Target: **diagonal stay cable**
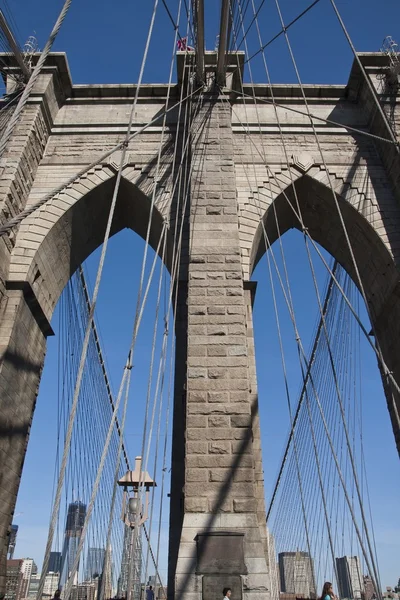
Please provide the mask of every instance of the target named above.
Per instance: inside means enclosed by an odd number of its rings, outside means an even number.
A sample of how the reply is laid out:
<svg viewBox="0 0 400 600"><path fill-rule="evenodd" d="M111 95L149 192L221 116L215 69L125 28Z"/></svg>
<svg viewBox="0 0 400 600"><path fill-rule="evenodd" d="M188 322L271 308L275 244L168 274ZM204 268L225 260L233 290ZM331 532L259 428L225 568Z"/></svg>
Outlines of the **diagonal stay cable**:
<svg viewBox="0 0 400 600"><path fill-rule="evenodd" d="M308 231L304 226L301 215L298 214L290 199L278 180L277 179L278 186L280 191L299 224L305 230L303 231L312 245L328 272L330 274L361 329L368 343L371 347L376 355L379 363L381 365L385 375L398 393L400 393L400 386L393 374L387 365L378 346L374 344L369 333L360 318L335 275L332 272L332 270L322 253L317 244L313 239ZM274 176L269 166L264 162L264 158L254 140L249 138L250 143L254 146L255 150L259 155L261 159L272 176ZM232 112L245 133L247 133L247 128L236 111L232 108ZM261 227L264 227L264 222L260 220ZM258 195L264 195L259 189Z"/></svg>
<svg viewBox="0 0 400 600"><path fill-rule="evenodd" d="M13 114L0 141L0 157L3 155L4 151L24 108L26 103L39 76L50 51L69 9L72 2L72 0L66 0L56 22L51 32L48 40L43 50L35 67Z"/></svg>
<svg viewBox="0 0 400 600"><path fill-rule="evenodd" d="M316 144L325 169L334 204L346 242L346 246L355 272L356 280L365 303L366 310L372 326L374 330L374 319L372 318L371 309L368 302L363 282L361 278L359 267L349 235L347 226L344 219L333 184L332 180L314 123L311 116L309 118ZM286 42L298 83L300 87L305 107L307 111L310 115L310 111L303 84L299 72L298 67L287 32L285 31L285 36ZM382 352L378 338L376 336L376 349L378 354L381 359L381 363L384 369L384 374L387 379L394 380L391 372L384 361ZM400 417L396 403L391 394L386 394L387 400L398 426L400 427ZM284 23L280 7L279 0L275 0L278 14L283 28L284 28ZM355 54L355 50L348 33L345 29L346 36ZM358 58L360 67L366 78L367 76L363 69L360 59ZM376 99L378 108L385 116L377 98ZM392 139L396 139L393 133L389 127L389 133ZM367 79L368 86L372 89L372 83ZM332 5L336 7L334 0L331 0ZM339 19L340 16L336 8L336 13Z"/></svg>
<svg viewBox="0 0 400 600"><path fill-rule="evenodd" d="M315 357L318 347L323 325L323 321L321 316L318 326L314 341L307 368L303 378L302 388L291 428L278 475L267 511L266 521L268 522L278 490L288 455L298 419L300 414L300 410L302 406L310 376L311 370L314 364ZM331 275L323 306L323 314L326 314L332 291L334 284L333 279ZM338 266L337 260L335 262L331 271L335 274Z"/></svg>
<svg viewBox="0 0 400 600"><path fill-rule="evenodd" d="M68 600L71 593L75 575L79 567L79 562L95 501L99 487L104 466L108 451L111 438L114 428L117 412L124 392L123 414L121 426L122 432L125 425L129 394L132 364L132 350L130 349L119 392L116 400L114 409L100 461L97 470L96 479L93 485L92 492L80 538L74 561L65 590L64 599ZM163 261L165 258L165 243L167 235L167 229L165 224L159 241L163 240ZM116 461L119 469L120 451ZM121 445L122 437L118 448L121 449ZM114 490L116 489L115 480L114 481Z"/></svg>
<svg viewBox="0 0 400 600"><path fill-rule="evenodd" d="M245 65L262 52L271 44L282 35L293 25L309 12L312 8L320 2L320 0L315 0L296 17L284 27L267 42L252 55L244 61ZM254 22L257 18L258 14L263 3L263 1L257 11L257 14L253 16L252 21L247 30L248 31ZM238 47L240 47L246 37L244 35Z"/></svg>
<svg viewBox="0 0 400 600"><path fill-rule="evenodd" d="M344 34L353 54L371 94L374 102L379 113L382 118L391 140L397 145L397 152L400 152L400 148L397 142L397 139L379 100L377 93L360 59L338 9L334 0L330 0L330 2Z"/></svg>
<svg viewBox="0 0 400 600"><path fill-rule="evenodd" d="M122 450L122 439L120 443L115 466L114 481L114 485L109 514L109 521L107 531L107 543L106 552L107 552L111 537L115 506L121 452ZM172 84L172 77L175 54L175 50L178 32L176 27L173 43L167 96L166 106L168 106ZM163 119L162 132L157 159L157 164L155 177L155 181L158 181L158 175L160 167L162 146L163 146L163 140L166 123L166 112ZM158 572L158 567L150 542L150 536L145 528L145 535L148 542L148 548L155 567L156 573L159 578L162 587L162 582ZM128 384L123 411L125 425L125 416L127 407L129 386ZM167 236L165 231L163 253L163 264L165 256L165 247ZM100 600L103 600L104 592L104 587L102 584L100 591ZM179 21L181 10L181 0L178 7L177 20ZM152 205L155 200L155 190L158 185L155 185L152 197ZM142 314L139 314L135 319L140 319ZM158 250L155 255L155 259L158 255ZM129 361L132 361L132 356L130 356ZM182 86L181 94L184 92ZM182 103L179 107L181 110ZM137 306L137 311L140 309ZM155 265L155 260L153 264Z"/></svg>
<svg viewBox="0 0 400 600"><path fill-rule="evenodd" d="M400 147L400 142L394 141L391 139L385 138L361 129L355 128L351 126L318 116L312 113L308 114L308 113L290 106L281 104L271 99L262 98L258 96L257 101L264 103L270 104L278 108L304 116L310 117L321 122L350 131L354 133L368 137L386 143L393 144ZM249 94L235 90L235 94L242 96L246 98L252 99L254 97Z"/></svg>
<svg viewBox="0 0 400 600"><path fill-rule="evenodd" d="M121 177L129 140L145 66L150 43L150 39L153 28L158 1L155 0L151 24L149 30L140 70L136 92L131 108L127 130L122 150L117 177L111 202L109 212L94 289L91 308L88 317L74 393L65 441L64 448L56 494L54 503L43 565L42 574L36 599L41 600L53 539L60 503L70 445L71 441L82 381L91 331L103 270L117 199Z"/></svg>
<svg viewBox="0 0 400 600"><path fill-rule="evenodd" d="M107 372L102 350L96 324L96 320L94 318L92 324L92 328L96 350L97 350L98 357L101 368L103 374L104 382L109 400L112 409L114 412L115 405ZM86 305L89 313L91 304L84 272L81 264L78 268L78 272ZM127 467L129 470L129 461L124 442L122 440L122 453ZM123 438L122 429L119 423L118 415L115 420L116 429L119 437Z"/></svg>
<svg viewBox="0 0 400 600"><path fill-rule="evenodd" d="M172 106L160 112L157 116L134 132L127 135L125 139L117 144L110 150L99 157L89 165L83 167L80 171L65 182L47 194L40 200L22 211L17 215L0 227L0 237L4 236L16 226L20 224L23 220L45 204L50 200L65 190L74 183L82 176L99 164L103 162L115 152L118 150L126 148L128 143L134 139L138 135L142 133L180 105L184 101L200 92L203 87L199 87L194 90L186 97L180 100Z"/></svg>

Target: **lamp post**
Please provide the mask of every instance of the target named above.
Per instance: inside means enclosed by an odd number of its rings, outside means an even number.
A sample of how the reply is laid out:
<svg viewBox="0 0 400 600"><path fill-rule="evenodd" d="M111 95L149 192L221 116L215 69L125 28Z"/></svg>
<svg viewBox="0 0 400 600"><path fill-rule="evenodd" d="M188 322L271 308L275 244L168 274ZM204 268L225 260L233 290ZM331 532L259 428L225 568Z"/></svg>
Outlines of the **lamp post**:
<svg viewBox="0 0 400 600"><path fill-rule="evenodd" d="M125 475L118 481L118 485L123 487L123 492L122 511L121 518L125 525L131 529L129 553L128 575L127 579L126 600L139 600L140 594L138 598L132 598L132 578L133 574L134 560L136 565L137 556L135 556L137 543L140 535L140 528L148 517L148 512L150 488L156 486L156 484L147 472L142 471L142 457L135 457L135 471L127 471ZM144 505L141 504L140 495L141 488L145 488L145 498ZM139 578L139 586L141 586L140 577Z"/></svg>

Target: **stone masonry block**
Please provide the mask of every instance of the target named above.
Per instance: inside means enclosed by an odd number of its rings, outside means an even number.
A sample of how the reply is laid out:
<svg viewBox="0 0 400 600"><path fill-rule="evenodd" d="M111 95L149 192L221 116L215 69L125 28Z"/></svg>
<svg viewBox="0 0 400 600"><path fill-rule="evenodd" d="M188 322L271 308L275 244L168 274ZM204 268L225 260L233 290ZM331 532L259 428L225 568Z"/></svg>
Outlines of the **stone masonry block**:
<svg viewBox="0 0 400 600"><path fill-rule="evenodd" d="M189 402L198 403L203 403L207 401L207 393L205 392L189 392L188 397L187 395L188 399Z"/></svg>
<svg viewBox="0 0 400 600"><path fill-rule="evenodd" d="M241 346L232 346L227 349L228 353L228 356L247 356L247 346L243 345Z"/></svg>
<svg viewBox="0 0 400 600"><path fill-rule="evenodd" d="M230 454L231 452L231 443L228 441L212 441L214 442L210 442L208 446L208 450L210 454Z"/></svg>
<svg viewBox="0 0 400 600"><path fill-rule="evenodd" d="M247 441L245 440L241 441L235 441L231 442L231 450L233 454L251 454L252 452L252 446L250 442L245 443L243 443Z"/></svg>
<svg viewBox="0 0 400 600"><path fill-rule="evenodd" d="M208 392L207 396L209 402L227 403L229 399L229 393L227 392Z"/></svg>
<svg viewBox="0 0 400 600"><path fill-rule="evenodd" d="M221 325L209 325L207 328L207 335L218 336L226 336L227 334L227 329L225 326Z"/></svg>
<svg viewBox="0 0 400 600"><path fill-rule="evenodd" d="M230 349L225 346L219 345L216 346L209 346L207 349L207 355L210 357L222 357L226 356Z"/></svg>
<svg viewBox="0 0 400 600"><path fill-rule="evenodd" d="M250 482L254 481L254 470L251 468L240 468L235 471L234 476L234 480L240 482Z"/></svg>
<svg viewBox="0 0 400 600"><path fill-rule="evenodd" d="M207 502L207 498L197 497L188 497L186 498L185 499L185 510L188 512L203 512L201 513L207 512L208 503Z"/></svg>
<svg viewBox="0 0 400 600"><path fill-rule="evenodd" d="M201 378L205 378L207 376L207 372L206 369L198 368L192 368L188 369L188 378L193 379Z"/></svg>
<svg viewBox="0 0 400 600"><path fill-rule="evenodd" d="M208 440L228 440L233 439L235 433L236 432L229 427L221 428L216 427L212 427L206 430L206 435Z"/></svg>
<svg viewBox="0 0 400 600"><path fill-rule="evenodd" d="M207 442L203 441L188 441L186 444L186 449L188 454L207 454L208 452L208 446Z"/></svg>
<svg viewBox="0 0 400 600"><path fill-rule="evenodd" d="M200 441L209 439L208 436L208 430L204 428L197 428L191 427L186 429L186 436L187 440L198 440Z"/></svg>
<svg viewBox="0 0 400 600"><path fill-rule="evenodd" d="M208 472L210 482L223 482L225 481L227 477L227 473L226 469L213 469Z"/></svg>
<svg viewBox="0 0 400 600"><path fill-rule="evenodd" d="M203 428L207 427L207 417L203 415L193 415L189 414L191 415L187 415L186 422L186 426L189 428L193 427L198 428Z"/></svg>
<svg viewBox="0 0 400 600"><path fill-rule="evenodd" d="M213 415L208 417L208 426L210 427L214 427L221 428L229 427L229 417L224 415Z"/></svg>
<svg viewBox="0 0 400 600"><path fill-rule="evenodd" d="M233 499L229 496L221 497L219 496L215 498L208 498L208 511L211 513L231 513L233 509Z"/></svg>
<svg viewBox="0 0 400 600"><path fill-rule="evenodd" d="M231 416L231 423L232 427L239 428L246 428L250 426L251 426L252 418L250 414L243 414L241 415L235 415Z"/></svg>
<svg viewBox="0 0 400 600"><path fill-rule="evenodd" d="M207 348L206 346L194 345L190 345L188 349L188 355L191 356L195 357L196 356L200 357L202 356L206 356L207 352Z"/></svg>
<svg viewBox="0 0 400 600"><path fill-rule="evenodd" d="M232 465L232 454L208 454L206 455L191 455L186 457L186 463L188 467L209 468L230 468ZM240 460L240 467L247 468L245 467L252 468L253 464L252 455L243 455Z"/></svg>
<svg viewBox="0 0 400 600"><path fill-rule="evenodd" d="M207 314L212 315L225 315L226 311L226 308L223 306L211 306L207 307Z"/></svg>
<svg viewBox="0 0 400 600"><path fill-rule="evenodd" d="M208 473L207 469L199 468L186 468L186 481L189 482L207 482L209 478L208 477Z"/></svg>
<svg viewBox="0 0 400 600"><path fill-rule="evenodd" d="M209 379L222 379L226 377L227 377L227 371L226 369L218 368L209 368L207 374Z"/></svg>
<svg viewBox="0 0 400 600"><path fill-rule="evenodd" d="M255 512L256 508L256 502L254 498L234 498L233 501L233 506L234 512L239 513L251 513Z"/></svg>

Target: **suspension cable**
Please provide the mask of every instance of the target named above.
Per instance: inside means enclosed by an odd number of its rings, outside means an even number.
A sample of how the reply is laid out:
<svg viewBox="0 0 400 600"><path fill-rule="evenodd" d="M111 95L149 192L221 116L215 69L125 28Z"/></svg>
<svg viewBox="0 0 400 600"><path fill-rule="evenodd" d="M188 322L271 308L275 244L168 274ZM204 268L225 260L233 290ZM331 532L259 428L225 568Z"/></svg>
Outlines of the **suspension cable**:
<svg viewBox="0 0 400 600"><path fill-rule="evenodd" d="M17 215L0 227L0 238L11 231L15 226L20 224L23 220L56 196L64 191L89 171L104 161L118 150L126 148L128 143L137 136L142 133L162 118L180 105L184 101L200 92L203 87L199 87L192 91L189 96L179 101L169 108L162 111L158 114L150 121L136 131L127 135L125 139L117 144L110 150L106 152L90 164L82 168L80 171L65 182L47 194L40 200L22 211Z"/></svg>
<svg viewBox="0 0 400 600"><path fill-rule="evenodd" d="M296 109L289 105L285 105L278 103L275 101L257 96L257 101L273 105L279 108L298 114L302 116L306 116L324 123L345 129L354 133L374 139L381 142L392 144L399 146L400 142L394 142L393 140L379 136L368 131L352 127L351 126L318 116L312 113L309 114L306 112ZM235 94L246 98L253 99L253 96L240 91L235 90Z"/></svg>
<svg viewBox="0 0 400 600"><path fill-rule="evenodd" d="M53 507L53 513L47 543L42 574L37 595L37 600L41 600L43 592L45 576L47 569L60 502L68 454L71 442L73 428L82 380L84 368L92 325L104 264L119 188L122 172L122 168L124 164L130 135L145 66L153 27L158 0L155 0L151 24L143 57L134 101L131 108L127 131L122 149L118 172L110 207L103 244L96 279L92 300L91 309L89 313L81 355L80 362L68 426L56 495ZM70 591L70 585L66 588Z"/></svg>
<svg viewBox="0 0 400 600"><path fill-rule="evenodd" d="M0 141L0 158L3 154L7 144L21 115L23 109L41 72L43 66L65 18L70 7L72 0L66 0L56 22L51 32L48 40L43 50L27 84L24 90L16 108Z"/></svg>
<svg viewBox="0 0 400 600"><path fill-rule="evenodd" d="M380 102L375 89L372 84L360 59L345 25L335 2L335 0L330 0L330 2L352 52L358 65L371 94L374 102L379 113L382 118L391 139L396 145L397 152L400 152L399 144Z"/></svg>

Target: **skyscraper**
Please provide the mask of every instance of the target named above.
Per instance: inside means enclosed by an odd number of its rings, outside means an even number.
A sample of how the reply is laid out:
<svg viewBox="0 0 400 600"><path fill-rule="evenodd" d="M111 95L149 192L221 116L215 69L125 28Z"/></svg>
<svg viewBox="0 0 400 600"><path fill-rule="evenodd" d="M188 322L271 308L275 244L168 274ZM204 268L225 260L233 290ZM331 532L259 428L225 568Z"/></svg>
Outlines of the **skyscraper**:
<svg viewBox="0 0 400 600"><path fill-rule="evenodd" d="M364 590L363 577L361 570L359 558L358 556L345 556L340 558L336 558L336 566L338 578L339 593L342 599L361 600L362 594Z"/></svg>
<svg viewBox="0 0 400 600"><path fill-rule="evenodd" d="M75 561L85 519L86 515L86 505L79 501L77 501L69 504L67 517L62 555L61 560L61 566L60 587L63 587L67 581L69 577Z"/></svg>
<svg viewBox="0 0 400 600"><path fill-rule="evenodd" d="M18 525L12 523L9 537L8 548L8 557L9 559L13 559L14 551L15 549L18 530Z"/></svg>
<svg viewBox="0 0 400 600"><path fill-rule="evenodd" d="M315 598L316 594L313 562L308 552L298 551L296 552L283 552L278 554L280 580L282 592L294 594L308 598Z"/></svg>
<svg viewBox="0 0 400 600"><path fill-rule="evenodd" d="M48 566L47 571L47 573L61 573L61 552L51 552L50 554Z"/></svg>
<svg viewBox="0 0 400 600"><path fill-rule="evenodd" d="M86 568L85 573L85 581L91 581L96 577L100 576L103 571L105 552L104 548L89 548L88 551Z"/></svg>

